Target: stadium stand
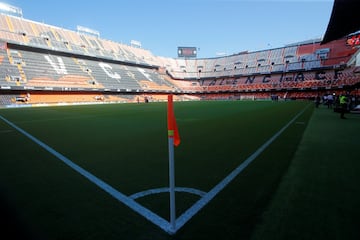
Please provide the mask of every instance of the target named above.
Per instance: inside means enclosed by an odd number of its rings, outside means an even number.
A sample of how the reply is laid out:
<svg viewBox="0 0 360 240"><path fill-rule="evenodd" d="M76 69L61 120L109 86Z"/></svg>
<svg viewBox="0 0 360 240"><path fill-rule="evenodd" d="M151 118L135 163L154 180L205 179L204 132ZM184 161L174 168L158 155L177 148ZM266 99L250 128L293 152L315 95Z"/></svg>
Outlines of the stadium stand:
<svg viewBox="0 0 360 240"><path fill-rule="evenodd" d="M148 50L104 39L95 34L89 34L79 31L73 31L25 19L20 16L12 16L0 13L0 78L1 104L25 104L21 101L12 101L30 92L32 96L30 103L60 101L78 102L89 101L105 101L136 102L138 98L142 101L146 98L156 101L165 100L164 96L170 92L180 95L178 99L269 99L275 95L285 98L310 98L328 91L335 92L342 89L348 89L356 92L360 82L360 77L354 62L359 53L359 48L348 45L345 37L321 45L321 38L288 45L283 47L252 52L247 51L232 55L212 58L170 58L155 56ZM69 94L68 98L60 96Z"/></svg>

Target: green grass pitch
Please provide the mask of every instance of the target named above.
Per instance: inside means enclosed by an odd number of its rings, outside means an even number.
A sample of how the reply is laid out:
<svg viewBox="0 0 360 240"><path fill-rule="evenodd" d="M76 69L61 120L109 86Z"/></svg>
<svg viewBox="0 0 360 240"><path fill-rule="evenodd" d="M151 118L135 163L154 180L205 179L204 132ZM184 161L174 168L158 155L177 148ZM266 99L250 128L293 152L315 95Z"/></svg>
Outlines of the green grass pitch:
<svg viewBox="0 0 360 240"><path fill-rule="evenodd" d="M7 208L15 226L29 236L39 239L248 239L286 172L314 109L310 102L269 102L212 101L208 102L175 102L174 108L182 143L175 150L176 186L193 188L207 192L237 167L300 112L305 110L268 148L207 205L172 237L90 182L51 154L4 122L0 121L0 146L1 150L0 173L0 191L3 208ZM142 191L168 186L168 151L166 117L166 103L150 103L146 104L117 104L11 109L0 109L0 115L127 196ZM160 193L137 199L139 203L169 221L169 206L168 193ZM181 215L198 200L199 196L181 192L176 192L177 215Z"/></svg>

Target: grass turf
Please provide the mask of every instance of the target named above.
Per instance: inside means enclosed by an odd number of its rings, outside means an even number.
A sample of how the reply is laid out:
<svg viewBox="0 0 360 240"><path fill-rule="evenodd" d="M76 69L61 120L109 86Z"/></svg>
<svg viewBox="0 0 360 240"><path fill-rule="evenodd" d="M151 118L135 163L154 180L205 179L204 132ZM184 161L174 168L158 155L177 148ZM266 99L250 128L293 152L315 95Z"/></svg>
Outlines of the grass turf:
<svg viewBox="0 0 360 240"><path fill-rule="evenodd" d="M9 205L16 218L34 235L48 239L233 239L247 239L261 216L263 211L286 171L303 133L313 108L311 107L293 124L254 162L174 236L170 236L129 209L69 168L33 142L0 121L1 140L0 185L5 201L4 206ZM0 114L84 168L127 195L153 188L168 186L167 140L166 131L166 107L164 103L152 103L150 104L138 104L20 109L1 109ZM182 141L181 145L175 149L176 171L176 185L195 188L208 191L251 154L309 103L302 102L190 102L188 103L175 103L175 112ZM164 218L168 219L168 193L143 197L139 202ZM178 215L188 208L197 200L196 196L180 193L176 193Z"/></svg>
<svg viewBox="0 0 360 240"><path fill-rule="evenodd" d="M332 109L318 108L314 113L290 167L272 201L271 205L264 215L263 223L258 226L252 239L327 239L355 239L360 239L360 190L359 185L360 179L359 175L360 169L359 155L360 143L359 139L360 133L360 116L348 114L346 120L340 119L339 113L334 113Z"/></svg>

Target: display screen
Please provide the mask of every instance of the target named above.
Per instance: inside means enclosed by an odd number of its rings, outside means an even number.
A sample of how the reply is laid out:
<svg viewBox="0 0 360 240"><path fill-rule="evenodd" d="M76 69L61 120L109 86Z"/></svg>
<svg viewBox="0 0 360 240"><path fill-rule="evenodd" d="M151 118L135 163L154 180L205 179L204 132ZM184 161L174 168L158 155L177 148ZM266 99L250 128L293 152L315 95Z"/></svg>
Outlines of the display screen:
<svg viewBox="0 0 360 240"><path fill-rule="evenodd" d="M178 47L178 57L179 57L196 58L197 54L197 48L195 47Z"/></svg>

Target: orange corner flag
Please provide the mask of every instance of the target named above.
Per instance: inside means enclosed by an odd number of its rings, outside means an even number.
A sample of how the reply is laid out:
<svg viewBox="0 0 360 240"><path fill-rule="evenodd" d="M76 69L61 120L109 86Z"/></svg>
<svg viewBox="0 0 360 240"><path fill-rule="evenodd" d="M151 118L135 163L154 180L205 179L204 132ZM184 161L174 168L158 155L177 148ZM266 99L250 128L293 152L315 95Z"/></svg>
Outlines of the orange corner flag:
<svg viewBox="0 0 360 240"><path fill-rule="evenodd" d="M168 96L168 107L167 111L168 129L168 137L174 139L174 145L177 146L180 144L180 137L177 126L174 112L173 103L173 95L171 94L169 95Z"/></svg>

